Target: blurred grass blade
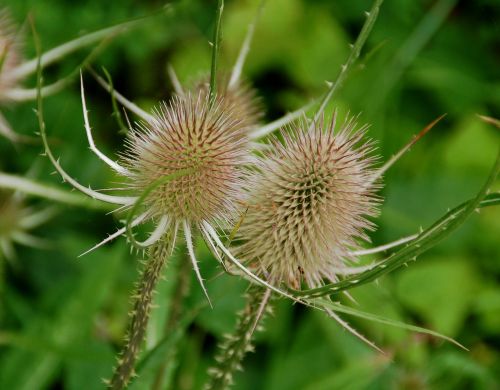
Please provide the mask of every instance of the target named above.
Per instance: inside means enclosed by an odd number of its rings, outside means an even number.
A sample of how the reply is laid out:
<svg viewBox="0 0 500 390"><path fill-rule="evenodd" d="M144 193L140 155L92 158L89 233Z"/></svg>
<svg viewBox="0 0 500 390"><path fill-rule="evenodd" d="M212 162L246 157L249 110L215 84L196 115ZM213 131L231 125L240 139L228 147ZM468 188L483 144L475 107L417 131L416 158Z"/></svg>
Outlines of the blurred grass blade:
<svg viewBox="0 0 500 390"><path fill-rule="evenodd" d="M112 211L115 207L80 194L76 193L50 185L19 176L4 173L0 172L0 188L10 189L34 196L59 202L67 205L105 211Z"/></svg>
<svg viewBox="0 0 500 390"><path fill-rule="evenodd" d="M478 116L481 120L498 128L500 128L500 120L499 120L495 118L483 115L479 115L478 113Z"/></svg>
<svg viewBox="0 0 500 390"><path fill-rule="evenodd" d="M136 25L140 22L145 20L148 18L142 18L130 21L89 33L60 45L40 55L37 52L37 57L31 60L26 62L14 70L11 75L18 80L36 72L39 61L42 68L43 68L59 60L69 54L84 47L121 33L125 31L129 28Z"/></svg>
<svg viewBox="0 0 500 390"><path fill-rule="evenodd" d="M212 57L210 78L209 99L209 105L211 108L215 101L217 90L216 81L217 83L217 69L218 55L221 39L221 35L222 15L224 7L224 0L218 0L217 5L216 18L215 22L214 35L212 45Z"/></svg>
<svg viewBox="0 0 500 390"><path fill-rule="evenodd" d="M415 332L426 334L448 341L465 350L469 350L467 348L453 339L438 332L417 326L404 323L396 320L390 319L343 305L341 303L329 301L328 299L322 298L317 299L308 299L310 303L321 307L328 308L336 312L347 314L375 322L399 328Z"/></svg>
<svg viewBox="0 0 500 390"><path fill-rule="evenodd" d="M373 107L371 107L371 112L376 112L380 106L385 100L393 88L409 66L410 66L444 22L457 3L457 0L439 0L434 5L426 14L397 52L383 74L373 85L372 91L377 98L374 101Z"/></svg>
<svg viewBox="0 0 500 390"><path fill-rule="evenodd" d="M337 293L372 281L387 273L391 272L411 261L417 260L415 258L436 245L464 223L464 222L477 208L491 206L500 204L500 193L494 193L486 195L492 185L496 179L500 170L500 152L498 152L496 161L488 179L483 187L474 199L463 203L447 213L430 227L419 234L417 238L405 247L397 251L373 268L360 274L347 278L339 282L326 285L320 288L298 291L291 291L296 296L317 297Z"/></svg>
<svg viewBox="0 0 500 390"><path fill-rule="evenodd" d="M104 39L94 48L91 51L69 74L51 84L42 87L41 91L41 95L45 97L52 95L60 91L70 85L80 73L81 69L89 66L98 55L103 52L105 48L109 45L114 36L111 36ZM38 88L36 87L31 89L19 88L12 88L6 91L5 92L5 96L13 101L20 102L34 100L37 98Z"/></svg>

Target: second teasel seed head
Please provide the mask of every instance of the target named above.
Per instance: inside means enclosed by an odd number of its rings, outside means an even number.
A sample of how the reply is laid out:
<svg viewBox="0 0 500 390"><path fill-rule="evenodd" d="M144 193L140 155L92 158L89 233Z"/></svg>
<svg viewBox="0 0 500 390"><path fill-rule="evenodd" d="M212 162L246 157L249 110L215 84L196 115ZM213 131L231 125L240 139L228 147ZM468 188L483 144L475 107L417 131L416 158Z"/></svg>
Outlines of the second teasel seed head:
<svg viewBox="0 0 500 390"><path fill-rule="evenodd" d="M324 279L336 281L334 269L345 265L350 259L349 251L356 247L358 239L367 239L365 231L374 227L368 218L377 215L380 201L375 194L380 185L371 183L374 172L373 164L376 160L373 154L373 142L365 139L366 126L358 128L354 117L346 120L337 130L335 116L329 124L324 122L310 125L304 122L291 128L289 133L282 132L283 142L275 140L272 149L259 160L258 168L253 174L248 185L248 207L237 236L242 243L234 249L239 256L264 274L274 283L283 283L297 290L304 281L310 288L322 285Z"/></svg>

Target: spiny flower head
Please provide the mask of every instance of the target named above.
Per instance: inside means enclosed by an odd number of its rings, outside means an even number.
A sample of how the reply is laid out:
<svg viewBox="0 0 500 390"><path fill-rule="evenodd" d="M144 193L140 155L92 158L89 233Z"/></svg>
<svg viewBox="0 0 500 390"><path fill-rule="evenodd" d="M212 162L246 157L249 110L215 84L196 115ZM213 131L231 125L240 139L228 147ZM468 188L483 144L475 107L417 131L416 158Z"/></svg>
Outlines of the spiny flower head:
<svg viewBox="0 0 500 390"><path fill-rule="evenodd" d="M329 125L301 123L290 129L288 133L282 132L283 142L274 139L274 147L259 160L258 169L253 173L248 186L248 208L238 232L238 238L244 242L235 249L239 255L263 272L274 283L283 283L297 289L303 280L310 287L320 286L324 278L334 281L336 277L334 270L350 258L349 250L357 246L357 239L368 239L364 231L374 227L367 217L376 215L379 201L373 193L379 186L371 184L374 171L373 142L364 139L366 126L358 129L354 118L347 119L339 130L335 129L335 115Z"/></svg>
<svg viewBox="0 0 500 390"><path fill-rule="evenodd" d="M16 85L17 80L8 74L21 63L22 59L20 47L21 44L14 24L13 23L7 10L5 9L0 9L0 101L5 100L4 92L8 89Z"/></svg>
<svg viewBox="0 0 500 390"><path fill-rule="evenodd" d="M146 208L150 209L152 215L168 215L176 220L185 220L195 223L221 218L226 220L238 207L237 203L241 198L241 165L249 162L248 141L243 128L243 120L232 110L233 104L226 101L225 97L217 98L211 108L208 97L201 92L196 95L190 92L173 97L170 103L161 105L154 113L154 119L148 123L143 122L138 129L132 131L127 143L127 150L123 157L130 181L130 186L141 193L156 180L183 170L192 170L189 173L160 186L148 197Z"/></svg>

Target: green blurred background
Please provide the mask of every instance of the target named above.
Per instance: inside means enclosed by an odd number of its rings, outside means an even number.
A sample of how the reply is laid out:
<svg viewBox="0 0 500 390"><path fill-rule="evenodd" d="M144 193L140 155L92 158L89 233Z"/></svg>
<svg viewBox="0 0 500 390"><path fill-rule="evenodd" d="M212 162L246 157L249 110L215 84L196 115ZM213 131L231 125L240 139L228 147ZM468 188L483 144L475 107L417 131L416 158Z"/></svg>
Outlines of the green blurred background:
<svg viewBox="0 0 500 390"><path fill-rule="evenodd" d="M449 115L386 174L382 213L371 239L378 245L413 233L433 222L450 208L474 195L486 177L498 147L499 130L479 120L476 114L500 117L500 2L496 0L386 0L360 61L335 100L342 113L361 113L360 121L372 124L368 134L378 141L379 151L385 161L429 122L445 112ZM256 341L256 352L247 356L244 371L237 374L235 389L500 389L500 209L488 208L471 217L456 233L412 264L373 284L352 290L357 308L442 332L470 348L468 352L435 339L349 317L349 322L386 351L386 356L374 351L320 313L279 300ZM124 237L80 259L78 255L116 230L117 220L101 212L61 206L58 215L34 233L52 242L51 248L44 251L17 246L17 260L6 265L0 323L0 389L103 389L101 378L109 378L125 330L130 293L138 276L138 256L130 254ZM146 109L173 93L166 66L172 63L182 83L208 74L215 1L179 1L173 13L164 12L162 1L137 1L1 0L21 26L31 14L45 50L79 35L136 17L152 15L131 32L113 39L94 62L96 70L105 65L119 91ZM335 79L372 3L368 1L330 0L267 0L244 72L261 96L267 122L297 108L326 91L325 81ZM200 389L205 379L218 339L233 328L236 312L242 308L246 283L218 273L214 259L200 243L198 253L215 309L203 308L188 325L168 370L168 389ZM96 188L110 187L117 177L88 150L84 130L78 83L45 101L46 120L52 144L64 167L77 179ZM122 149L123 138L112 112L111 100L90 75L84 74L88 108L98 146L110 156ZM23 175L34 166L38 180L63 186L45 157L40 157L41 145L15 146L0 138L0 171ZM223 40L220 68L229 72L258 1L227 0L223 21ZM180 247L161 285L146 347L151 349L161 338L169 301L174 293L183 251ZM37 128L33 102L5 108L4 113L19 134L33 135ZM89 52L84 50L45 70L46 83L71 72ZM195 280L183 308L191 311L205 301ZM34 56L33 40L26 22L25 56ZM40 208L50 203L28 197L27 204ZM134 387L150 389L148 373ZM25 86L35 86L32 78Z"/></svg>

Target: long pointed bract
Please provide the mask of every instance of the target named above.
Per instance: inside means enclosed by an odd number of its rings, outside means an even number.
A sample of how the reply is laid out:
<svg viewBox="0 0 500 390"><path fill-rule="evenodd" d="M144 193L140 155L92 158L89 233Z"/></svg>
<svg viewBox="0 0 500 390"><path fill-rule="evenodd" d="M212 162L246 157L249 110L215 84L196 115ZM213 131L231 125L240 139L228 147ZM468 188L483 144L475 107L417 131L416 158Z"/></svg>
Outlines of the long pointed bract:
<svg viewBox="0 0 500 390"><path fill-rule="evenodd" d="M165 215L161 217L161 218L152 234L151 233L150 237L143 241L142 242L138 241L136 242L138 246L143 246L141 247L146 248L152 245L158 241L165 233L169 227L171 221L169 217Z"/></svg>
<svg viewBox="0 0 500 390"><path fill-rule="evenodd" d="M213 308L212 304L207 291L204 285L202 276L201 275L195 255L193 245L191 233L191 229L188 222L185 219L183 222L183 228L186 241L186 244L191 261L196 275L202 289L208 301L209 305Z"/></svg>
<svg viewBox="0 0 500 390"><path fill-rule="evenodd" d="M408 236L383 245L367 249L363 249L350 252L350 255L355 256L360 256L382 252L397 246L404 244L413 240L418 237L418 234L414 234L409 236Z"/></svg>
<svg viewBox="0 0 500 390"><path fill-rule="evenodd" d="M274 121L255 130L249 134L249 138L252 140L260 139L270 134L276 130L283 127L288 124L303 116L309 108L311 108L317 101L313 101L304 106L292 112L287 114L280 118Z"/></svg>
<svg viewBox="0 0 500 390"><path fill-rule="evenodd" d="M77 257L81 257L89 253L107 243L122 235L126 232L126 227L122 227L124 228L119 229L114 233L110 235L106 238L91 248L87 250ZM139 216L131 222L132 227L135 227L146 219L148 215L148 212L145 212Z"/></svg>
<svg viewBox="0 0 500 390"><path fill-rule="evenodd" d="M376 181L395 163L417 142L424 136L440 121L448 114L444 114L437 118L429 124L422 130L418 134L414 135L412 139L380 168L376 172L374 176L370 179L369 185L373 184Z"/></svg>
<svg viewBox="0 0 500 390"><path fill-rule="evenodd" d="M96 146L93 139L90 125L88 117L88 112L86 104L82 74L80 72L81 97L83 112L84 121L84 125L90 149L104 162L110 167L117 172L123 175L127 175L129 171L116 162L112 160L102 153Z"/></svg>

